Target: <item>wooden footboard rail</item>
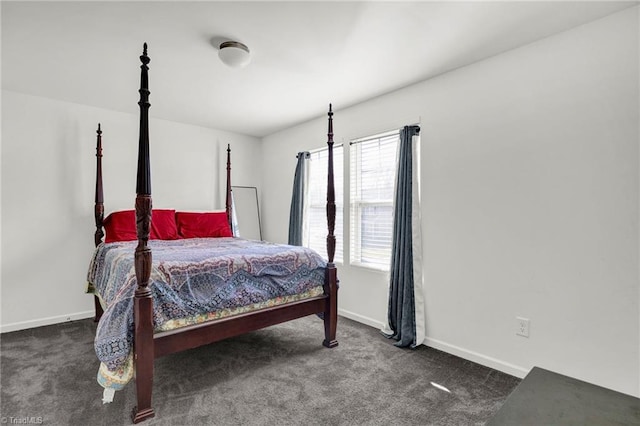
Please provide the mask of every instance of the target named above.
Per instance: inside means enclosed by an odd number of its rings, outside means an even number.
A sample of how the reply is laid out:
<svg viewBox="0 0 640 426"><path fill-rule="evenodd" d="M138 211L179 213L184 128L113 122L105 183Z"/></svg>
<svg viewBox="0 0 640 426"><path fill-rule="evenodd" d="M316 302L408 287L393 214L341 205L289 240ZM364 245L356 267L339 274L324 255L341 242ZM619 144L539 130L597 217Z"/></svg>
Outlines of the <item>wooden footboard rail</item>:
<svg viewBox="0 0 640 426"><path fill-rule="evenodd" d="M325 335L323 345L330 348L337 346L336 334L337 318L337 295L338 283L335 265L333 261L335 252L335 197L333 173L333 113L330 105L328 124L328 144L329 154L327 200L327 219L328 225L327 248L329 261L326 271L323 295L303 300L187 327L171 331L154 334L153 323L153 301L149 283L152 261L152 253L148 245L152 208L150 173L148 114L149 107L148 70L149 59L145 42L141 59L140 114L140 126L135 210L138 245L135 250L135 271L137 282L134 303L134 352L137 404L132 413L133 422L137 423L155 415L151 406L154 362L155 358L206 344L312 314L323 314ZM230 147L227 151L227 215L231 222L230 169Z"/></svg>

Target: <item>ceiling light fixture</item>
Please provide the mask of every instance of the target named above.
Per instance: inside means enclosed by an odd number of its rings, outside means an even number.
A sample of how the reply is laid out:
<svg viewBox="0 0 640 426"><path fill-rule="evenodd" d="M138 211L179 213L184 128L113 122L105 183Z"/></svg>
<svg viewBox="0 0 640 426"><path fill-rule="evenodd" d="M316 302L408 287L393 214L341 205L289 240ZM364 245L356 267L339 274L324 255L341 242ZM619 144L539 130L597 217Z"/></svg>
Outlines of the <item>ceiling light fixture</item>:
<svg viewBox="0 0 640 426"><path fill-rule="evenodd" d="M241 68L247 65L250 61L250 53L248 48L245 44L235 41L226 41L220 44L218 55L221 61L230 67Z"/></svg>

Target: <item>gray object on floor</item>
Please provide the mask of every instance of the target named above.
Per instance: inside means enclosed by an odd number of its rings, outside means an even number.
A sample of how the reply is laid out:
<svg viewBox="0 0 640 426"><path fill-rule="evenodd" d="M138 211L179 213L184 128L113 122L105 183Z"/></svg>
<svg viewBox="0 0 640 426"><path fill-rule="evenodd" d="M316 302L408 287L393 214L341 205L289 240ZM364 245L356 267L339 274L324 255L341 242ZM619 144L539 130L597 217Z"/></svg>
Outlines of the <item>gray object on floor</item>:
<svg viewBox="0 0 640 426"><path fill-rule="evenodd" d="M535 366L511 395L496 415L488 422L486 426L507 426L518 425L522 426L557 425L592 425L596 426L623 425L640 425L640 399L540 368Z"/></svg>
<svg viewBox="0 0 640 426"><path fill-rule="evenodd" d="M481 425L495 413L520 380L508 375L424 346L414 350L397 348L376 329L343 318L339 318L338 335L339 346L330 350L323 347L323 321L311 316L155 360L154 403L157 417L143 423L147 425L472 425ZM96 382L98 363L93 346L96 325L90 319L67 323L4 334L0 340L1 384L1 416L18 418L42 417L43 424L80 425L131 424L129 413L135 402L135 383L131 382L123 391L117 392L113 404L101 404L102 389ZM406 368L398 374L396 364L403 364Z"/></svg>

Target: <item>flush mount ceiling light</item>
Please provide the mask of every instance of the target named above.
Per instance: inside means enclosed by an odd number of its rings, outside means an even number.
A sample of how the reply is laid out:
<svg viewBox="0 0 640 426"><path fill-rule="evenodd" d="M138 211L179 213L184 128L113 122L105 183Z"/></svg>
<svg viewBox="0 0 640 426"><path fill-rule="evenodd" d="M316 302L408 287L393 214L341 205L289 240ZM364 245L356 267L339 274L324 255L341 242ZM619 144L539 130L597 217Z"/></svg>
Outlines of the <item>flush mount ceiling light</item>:
<svg viewBox="0 0 640 426"><path fill-rule="evenodd" d="M250 61L250 53L248 48L245 44L235 41L226 41L220 44L218 55L221 61L230 67L241 68L247 65Z"/></svg>

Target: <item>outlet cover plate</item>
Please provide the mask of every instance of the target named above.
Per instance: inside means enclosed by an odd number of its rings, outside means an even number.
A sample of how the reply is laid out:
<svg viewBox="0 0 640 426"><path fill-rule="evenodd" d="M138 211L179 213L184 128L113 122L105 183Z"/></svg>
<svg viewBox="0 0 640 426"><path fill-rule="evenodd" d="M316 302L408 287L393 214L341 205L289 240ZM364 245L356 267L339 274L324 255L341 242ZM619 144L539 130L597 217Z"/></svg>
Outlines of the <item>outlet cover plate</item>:
<svg viewBox="0 0 640 426"><path fill-rule="evenodd" d="M530 323L529 319L520 317L516 317L516 334L525 337L529 338L529 327Z"/></svg>

